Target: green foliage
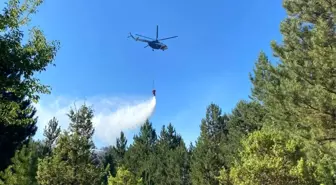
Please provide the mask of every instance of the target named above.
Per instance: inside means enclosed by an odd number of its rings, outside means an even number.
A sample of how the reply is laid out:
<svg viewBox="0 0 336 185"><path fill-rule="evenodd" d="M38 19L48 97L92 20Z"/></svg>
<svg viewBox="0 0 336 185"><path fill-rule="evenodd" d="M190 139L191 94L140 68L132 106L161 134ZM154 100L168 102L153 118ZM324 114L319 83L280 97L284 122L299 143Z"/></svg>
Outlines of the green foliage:
<svg viewBox="0 0 336 185"><path fill-rule="evenodd" d="M272 184L276 185L285 184L291 185L292 184L316 184L317 182L312 178L313 176L310 166L305 155L303 142L298 139L289 137L288 133L276 132L270 132L256 131L243 141L243 152L240 154L241 162L236 164L230 171L230 179L233 184ZM223 177L223 180L228 180ZM224 171L222 175L225 176Z"/></svg>
<svg viewBox="0 0 336 185"><path fill-rule="evenodd" d="M253 101L252 102L240 101L232 111L230 115L228 115L228 131L227 136L225 140L221 141L221 152L224 156L225 166L224 166L228 171L235 161L239 161L240 159L238 154L242 147L241 141L245 139L249 134L262 128L262 122L265 115L265 111L261 104Z"/></svg>
<svg viewBox="0 0 336 185"><path fill-rule="evenodd" d="M156 169L154 174L154 181L156 185L173 184L183 184L188 182L188 168L189 162L187 150L184 142L181 136L177 134L175 129L170 123L167 127L163 126L160 134L159 139L156 145L156 153L155 158L160 160L156 160Z"/></svg>
<svg viewBox="0 0 336 185"><path fill-rule="evenodd" d="M262 128L262 122L264 115L264 109L258 102L252 102L240 101L230 115L226 114L222 115L221 110L218 105L212 104L207 107L206 118L202 120L201 131L201 135L196 143L196 147L191 146L192 152L192 166L191 173L193 184L219 184L219 180L218 176L222 176L221 169L225 169L227 174L235 162L241 160L238 156L239 152L243 147L240 141L247 137L249 133L251 133Z"/></svg>
<svg viewBox="0 0 336 185"><path fill-rule="evenodd" d="M336 82L335 71L336 43L335 36L335 23L331 21L335 15L335 11L332 11L332 5L327 1L322 1L318 2L310 0L306 1L300 0L298 1L284 1L284 5L290 15L281 25L281 32L284 37L284 45L277 45L274 41L272 44L274 55L278 57L281 63L277 66L272 66L264 53L260 55L255 71L255 75L252 79L254 90L253 94L258 100L262 101L269 111L268 117L273 121L269 121L274 127L289 128L303 137L310 137L319 142L335 142L334 135L336 96L335 86Z"/></svg>
<svg viewBox="0 0 336 185"><path fill-rule="evenodd" d="M107 168L108 173L113 176L115 176L117 172L117 165L120 165L117 163L115 151L113 147L111 146L110 147L106 147L102 150L104 151L103 157L103 161L102 161L104 168ZM107 181L107 175L104 180L106 183Z"/></svg>
<svg viewBox="0 0 336 185"><path fill-rule="evenodd" d="M92 152L95 148L92 138L94 132L92 120L94 115L91 107L84 105L78 110L71 109L68 115L71 121L69 130L61 133L57 119L53 118L45 129L45 142L28 142L35 133L36 129L35 109L30 105L31 101L39 101L38 93L50 93L50 87L42 84L33 76L39 72L45 71L47 66L51 64L58 48L58 42L48 42L41 30L34 28L30 31L31 35L27 43L22 44L23 35L19 28L29 23L29 15L34 13L43 0L30 0L20 4L19 0L10 0L0 17L0 141L0 172L0 184L36 184L44 185L77 184L81 185L92 184L117 184L147 185L182 184L186 185L253 184L320 184L329 185L336 184L336 63L336 0L284 0L283 5L289 15L281 24L280 30L283 35L283 45L272 42L273 54L280 60L277 65L272 64L265 53L260 53L253 72L250 78L253 85L251 97L252 101L239 101L230 114L223 114L219 106L213 103L207 107L205 117L200 124L201 132L194 147L191 143L188 150L182 138L171 124L162 127L159 138L148 119L140 129L140 133L134 137L134 141L128 148L126 136L121 132L115 146L107 146L103 155Z"/></svg>
<svg viewBox="0 0 336 185"><path fill-rule="evenodd" d="M101 184L104 174L104 169L100 166L93 165L93 155L92 150L94 149L94 145L92 141L93 128L92 127L93 110L89 107L83 104L77 112L71 109L68 115L71 121L69 130L72 132L66 132L60 136L52 155L40 160L39 164L37 178L40 185L59 184L78 184L82 185L89 184Z"/></svg>
<svg viewBox="0 0 336 185"><path fill-rule="evenodd" d="M44 151L45 155L51 155L53 149L56 142L57 142L57 138L58 138L61 132L60 126L58 125L58 121L54 116L48 123L44 130L45 141L44 143L45 149Z"/></svg>
<svg viewBox="0 0 336 185"><path fill-rule="evenodd" d="M124 134L124 132L121 132L119 138L117 138L116 143L116 147L114 147L115 155L116 159L118 164L123 164L123 160L127 149L127 140Z"/></svg>
<svg viewBox="0 0 336 185"><path fill-rule="evenodd" d="M290 16L281 23L281 32L284 37L282 46L272 41L272 47L274 51L274 55L280 59L280 63L276 66L272 65L265 53L261 53L251 78L253 85L252 95L254 99L261 102L265 108L265 114L262 131L251 135L246 142L253 146L245 147L241 158L243 163L238 164L230 174L236 183L241 183L245 180L246 184L256 183L289 184L336 184L335 172L336 150L335 128L336 122L335 116L336 108L336 93L335 89L336 79L335 73L336 65L336 56L335 23L334 18L336 14L333 1L326 1L300 0L294 1L284 0L284 6ZM296 148L300 154L294 152L291 148Z"/></svg>
<svg viewBox="0 0 336 185"><path fill-rule="evenodd" d="M49 87L40 83L38 79L34 77L34 74L40 72L45 71L47 66L52 63L54 57L59 46L59 43L55 41L49 43L42 33L42 31L36 28L31 29L29 38L27 44L22 44L23 33L18 29L28 23L29 19L29 15L35 13L37 8L42 2L41 0L26 1L21 6L19 0L9 0L6 7L0 17L0 48L1 46L0 55L0 85L1 83L0 92L1 94L9 92L13 93L18 97L27 97L35 102L38 101L39 97L36 93L50 93L50 88ZM19 105L14 102L9 101L3 98L3 94L0 97L0 120L5 124L21 124L16 120Z"/></svg>
<svg viewBox="0 0 336 185"><path fill-rule="evenodd" d="M133 174L124 167L122 166L118 168L116 176L114 177L110 174L108 178L108 185L143 185L142 179L140 177L139 179Z"/></svg>
<svg viewBox="0 0 336 185"><path fill-rule="evenodd" d="M46 67L52 63L60 44L56 41L48 42L41 30L34 28L30 30L30 36L27 43L22 43L24 33L19 29L23 26L27 26L30 20L30 16L36 12L37 8L42 2L42 0L30 0L22 3L18 0L10 0L0 15L0 96L0 148L1 154L0 171L5 169L10 164L9 159L14 156L15 151L20 148L22 144L26 144L27 139L35 134L36 129L35 125L36 121L34 117L35 110L29 105L31 101L37 102L39 98L38 94L50 92L50 87L42 84L34 75L46 70Z"/></svg>
<svg viewBox="0 0 336 185"><path fill-rule="evenodd" d="M8 29L15 29L21 27L19 26L27 25L30 21L30 15L36 13L37 9L37 7L43 3L43 0L38 0L26 1L22 4L20 6L20 1L18 0L10 0L7 4L7 8L4 9L4 14L0 16L1 20L0 28L2 31Z"/></svg>
<svg viewBox="0 0 336 185"><path fill-rule="evenodd" d="M124 134L125 133L121 131L120 136L116 141L116 146L112 146L106 147L104 149L103 162L103 166L108 169L107 170L110 175L115 176L117 172L117 167L124 166L125 156L127 149L127 140ZM108 179L107 175L104 179L104 180L106 183Z"/></svg>
<svg viewBox="0 0 336 185"><path fill-rule="evenodd" d="M38 157L41 157L42 151L41 144L40 146L38 142L31 141L27 144L23 146L20 150L16 151L15 155L12 159L13 164L8 167L5 171L1 172L0 173L0 184L7 185L38 185L36 178Z"/></svg>
<svg viewBox="0 0 336 185"><path fill-rule="evenodd" d="M191 165L191 176L193 184L214 185L218 184L217 176L219 175L219 170L224 166L225 166L223 154L220 152L221 148L221 142L225 140L228 133L227 123L228 119L227 115L222 115L221 110L217 104L211 104L207 107L205 119L202 119L201 128L201 133L196 143L196 146L193 153Z"/></svg>
<svg viewBox="0 0 336 185"><path fill-rule="evenodd" d="M30 100L25 100L16 96L12 93L3 93L2 98L8 101L14 102L18 104L20 109L16 118L16 121L23 123L19 125L17 124L7 124L3 122L0 122L0 156L1 160L0 165L0 171L6 169L11 163L11 159L14 155L16 150L21 148L22 145L27 144L29 140L35 133L37 129L36 124L37 120L35 117L36 110L31 104Z"/></svg>
<svg viewBox="0 0 336 185"><path fill-rule="evenodd" d="M101 180L103 175L103 169L92 164L90 160L89 151L84 150L78 143L81 143L80 138L77 134L72 136L71 136L66 133L60 136L60 140L55 149L53 156L45 158L39 161L38 172L37 177L39 184L43 185L60 184L79 184L83 185L88 184L101 184Z"/></svg>
<svg viewBox="0 0 336 185"><path fill-rule="evenodd" d="M155 145L157 140L157 136L154 128L153 128L151 123L148 120L141 126L139 135L134 136L134 143L130 145L128 150L125 156L125 166L133 173L138 177L142 177L144 184L154 184L153 179L153 175L155 172L157 162L159 159L155 157Z"/></svg>

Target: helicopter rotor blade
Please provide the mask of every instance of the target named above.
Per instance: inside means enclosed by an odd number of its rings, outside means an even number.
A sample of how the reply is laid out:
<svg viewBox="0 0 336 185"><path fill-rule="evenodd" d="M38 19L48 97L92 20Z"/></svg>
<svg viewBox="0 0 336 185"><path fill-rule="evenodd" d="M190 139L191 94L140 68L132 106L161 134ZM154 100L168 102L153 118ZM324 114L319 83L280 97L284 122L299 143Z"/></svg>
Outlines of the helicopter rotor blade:
<svg viewBox="0 0 336 185"><path fill-rule="evenodd" d="M141 39L137 38L137 41L145 42L148 43L152 41L149 40Z"/></svg>
<svg viewBox="0 0 336 185"><path fill-rule="evenodd" d="M139 34L135 34L135 35L149 39L154 40L155 40L155 39L145 36Z"/></svg>
<svg viewBox="0 0 336 185"><path fill-rule="evenodd" d="M144 48L148 47L150 45L146 45Z"/></svg>
<svg viewBox="0 0 336 185"><path fill-rule="evenodd" d="M156 40L158 40L158 26L157 24L156 35Z"/></svg>
<svg viewBox="0 0 336 185"><path fill-rule="evenodd" d="M147 43L152 42L152 41L144 39L142 39L138 37L133 39L136 41L146 42Z"/></svg>
<svg viewBox="0 0 336 185"><path fill-rule="evenodd" d="M171 37L160 39L158 40L165 40L175 38L179 36L174 36L172 37Z"/></svg>

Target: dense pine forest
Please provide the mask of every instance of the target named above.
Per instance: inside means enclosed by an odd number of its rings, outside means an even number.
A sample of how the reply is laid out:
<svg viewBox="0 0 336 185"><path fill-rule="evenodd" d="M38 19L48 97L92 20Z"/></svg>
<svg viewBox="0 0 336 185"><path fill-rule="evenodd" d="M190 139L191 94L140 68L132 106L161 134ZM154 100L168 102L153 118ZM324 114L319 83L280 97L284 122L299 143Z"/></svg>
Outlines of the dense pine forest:
<svg viewBox="0 0 336 185"><path fill-rule="evenodd" d="M195 144L185 143L182 137L174 127L174 123L163 126L161 130L155 130L149 119L142 125L138 134L133 137L134 142L130 144L122 131L115 145L97 149L92 138L94 131L92 120L95 115L91 106L84 104L76 109L70 109L67 115L71 123L66 131L61 131L57 116L50 120L44 131L44 140L32 140L37 128L36 124L38 120L33 102L39 102L39 95L51 93L51 87L42 83L34 74L48 72L46 67L54 65L53 61L60 47L61 41L48 41L41 29L33 28L30 35L24 35L22 31L43 0L32 0L21 2L17 0L9 0L0 17L0 172L0 184L13 185L128 185L239 185L247 184L252 185L264 184L281 185L336 185L336 0L284 0L283 5L288 15L280 24L280 31L283 37L282 43L271 42L273 54L277 59L278 63L271 62L265 52L256 53L255 68L251 69L250 80L253 86L251 90L250 99L239 101L231 112L223 112L218 104L212 102L204 111L204 117L200 124L201 131ZM28 37L29 41L23 42L24 36Z"/></svg>

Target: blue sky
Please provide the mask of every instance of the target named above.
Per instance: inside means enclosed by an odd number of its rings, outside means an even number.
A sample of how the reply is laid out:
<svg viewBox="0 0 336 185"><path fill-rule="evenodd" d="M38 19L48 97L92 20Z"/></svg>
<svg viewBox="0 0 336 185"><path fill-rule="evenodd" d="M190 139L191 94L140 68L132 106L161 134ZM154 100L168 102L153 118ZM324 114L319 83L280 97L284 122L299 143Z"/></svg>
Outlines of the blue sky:
<svg viewBox="0 0 336 185"><path fill-rule="evenodd" d="M58 0L56 1L45 1L33 19L33 25L38 25L44 32L48 39L55 39L61 41L61 48L56 57L56 67L52 67L46 72L41 75L42 82L53 86L52 95L59 97L75 97L84 98L102 96L116 97L139 96L151 97L152 83L154 79L157 92L157 104L155 112L151 120L158 134L163 124L171 122L187 142L195 141L199 135L199 127L201 120L205 115L206 106L213 102L219 104L224 112L229 112L239 100L248 98L251 86L248 75L252 70L259 52L263 49L271 58L270 40L281 41L279 26L285 15L281 0L256 0L252 2L247 0L225 1L221 0L213 1L205 1L177 0L163 1L145 0L141 1L103 0L90 1L70 0ZM141 34L151 37L155 37L156 25L159 25L159 38L178 35L178 38L165 41L169 49L165 51L153 51L148 48L144 49L145 44L127 38L129 32ZM133 133L128 136L132 137Z"/></svg>

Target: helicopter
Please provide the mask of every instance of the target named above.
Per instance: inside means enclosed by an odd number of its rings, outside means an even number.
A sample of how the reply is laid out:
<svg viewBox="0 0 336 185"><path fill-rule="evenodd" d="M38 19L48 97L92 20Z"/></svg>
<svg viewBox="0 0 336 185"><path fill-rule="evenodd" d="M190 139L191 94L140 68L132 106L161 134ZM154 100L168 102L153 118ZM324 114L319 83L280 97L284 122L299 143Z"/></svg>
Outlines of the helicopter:
<svg viewBox="0 0 336 185"><path fill-rule="evenodd" d="M144 47L145 48L149 46L151 47L154 52L155 49L160 50L162 50L163 51L168 49L167 45L159 41L164 40L175 38L179 36L167 37L169 38L158 39L158 26L157 24L156 35L156 39L155 39L148 37L137 34L134 35L140 36L135 38L130 32L128 38L131 37L136 41L139 41L148 43L149 44ZM152 40L148 40L139 38L140 37L147 38Z"/></svg>

